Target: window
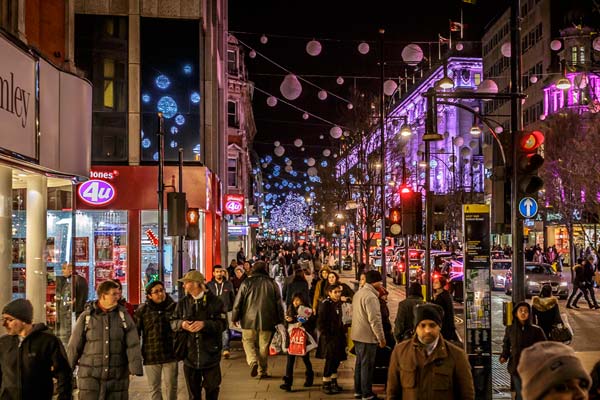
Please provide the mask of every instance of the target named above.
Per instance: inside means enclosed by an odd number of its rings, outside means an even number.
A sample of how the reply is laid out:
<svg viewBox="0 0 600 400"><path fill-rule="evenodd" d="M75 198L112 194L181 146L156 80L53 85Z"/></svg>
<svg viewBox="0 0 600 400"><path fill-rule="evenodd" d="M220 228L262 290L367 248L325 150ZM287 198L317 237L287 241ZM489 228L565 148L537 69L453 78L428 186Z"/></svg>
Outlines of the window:
<svg viewBox="0 0 600 400"><path fill-rule="evenodd" d="M577 64L578 60L578 48L577 46L573 46L571 49L571 64L573 65Z"/></svg>
<svg viewBox="0 0 600 400"><path fill-rule="evenodd" d="M19 0L0 0L0 27L14 34L15 34L17 30L18 6Z"/></svg>
<svg viewBox="0 0 600 400"><path fill-rule="evenodd" d="M105 59L104 62L103 74L104 78L104 107L112 109L114 108L114 79L115 61L110 59Z"/></svg>
<svg viewBox="0 0 600 400"><path fill-rule="evenodd" d="M231 75L236 75L238 74L237 51L233 50L228 50L228 61L227 59L228 65L228 73Z"/></svg>
<svg viewBox="0 0 600 400"><path fill-rule="evenodd" d="M238 187L237 170L237 159L235 158L228 158L228 187Z"/></svg>
<svg viewBox="0 0 600 400"><path fill-rule="evenodd" d="M237 102L233 101L228 101L228 126L231 127L238 128L239 124L237 112Z"/></svg>
<svg viewBox="0 0 600 400"><path fill-rule="evenodd" d="M582 64L586 63L585 62L585 48L584 46L580 46L579 49L579 62Z"/></svg>

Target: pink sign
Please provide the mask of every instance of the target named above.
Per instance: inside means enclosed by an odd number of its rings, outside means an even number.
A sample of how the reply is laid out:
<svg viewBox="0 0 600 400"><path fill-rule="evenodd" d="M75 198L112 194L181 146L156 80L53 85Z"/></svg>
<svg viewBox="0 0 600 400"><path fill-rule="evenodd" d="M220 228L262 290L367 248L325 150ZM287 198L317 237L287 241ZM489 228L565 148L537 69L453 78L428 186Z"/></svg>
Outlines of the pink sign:
<svg viewBox="0 0 600 400"><path fill-rule="evenodd" d="M244 196L235 194L227 194L225 197L225 210L226 214L244 214Z"/></svg>
<svg viewBox="0 0 600 400"><path fill-rule="evenodd" d="M79 198L84 202L90 205L99 206L107 204L114 200L116 196L116 190L112 184L103 180L91 179L79 185L78 192Z"/></svg>

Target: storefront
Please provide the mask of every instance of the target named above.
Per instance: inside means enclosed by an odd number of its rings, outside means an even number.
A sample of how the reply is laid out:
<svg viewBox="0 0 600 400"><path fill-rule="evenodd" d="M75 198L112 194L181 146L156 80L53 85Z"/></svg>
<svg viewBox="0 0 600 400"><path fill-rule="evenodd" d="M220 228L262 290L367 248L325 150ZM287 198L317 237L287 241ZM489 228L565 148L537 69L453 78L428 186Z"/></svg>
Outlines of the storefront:
<svg viewBox="0 0 600 400"><path fill-rule="evenodd" d="M46 322L64 341L68 339L72 315L70 298L60 296L71 291L63 284L64 292L56 293L56 285L63 277L62 263L72 263L74 250L74 188L77 183L87 179L90 163L91 137L91 85L85 80L59 69L20 42L4 36L0 33L0 110L0 307L15 298L27 298L32 302L34 309L34 322ZM58 323L58 316L66 316L63 324Z"/></svg>
<svg viewBox="0 0 600 400"><path fill-rule="evenodd" d="M143 288L149 282L158 278L159 217L158 213L157 178L158 170L156 166L93 166L90 174L91 180L80 185L77 189L77 202L78 210L76 214L77 236L75 240L81 252L76 251L75 264L78 269L87 272L87 278L91 288L95 288L98 284L107 279L119 279L123 286L124 296L134 304L144 301ZM182 253L183 273L195 268L210 278L213 264L220 261L219 229L220 219L219 182L207 167L186 166L183 170L183 184L188 206L199 208L199 240L184 240L180 254L179 237L166 236L168 213L165 201L164 231L164 282L168 293L173 294L177 286L179 257ZM166 185L174 185L166 190L179 190L176 186L178 171L177 167L166 166L164 173Z"/></svg>

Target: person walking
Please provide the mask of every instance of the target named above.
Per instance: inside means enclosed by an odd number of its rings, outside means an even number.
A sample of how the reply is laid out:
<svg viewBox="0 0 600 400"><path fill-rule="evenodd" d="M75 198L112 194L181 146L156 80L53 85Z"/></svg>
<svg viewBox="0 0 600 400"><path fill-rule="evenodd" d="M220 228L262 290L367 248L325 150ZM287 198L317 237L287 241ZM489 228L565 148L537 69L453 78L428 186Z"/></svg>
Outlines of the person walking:
<svg viewBox="0 0 600 400"><path fill-rule="evenodd" d="M338 385L337 378L337 374L340 363L346 359L346 337L345 328L342 321L341 300L343 289L340 284L333 284L326 287L327 296L319 305L320 309L317 315L317 327L320 332L317 356L326 360L324 366L322 391L327 394L336 394L342 392L343 388Z"/></svg>
<svg viewBox="0 0 600 400"><path fill-rule="evenodd" d="M443 338L460 344L460 340L457 335L454 317L454 307L452 297L449 292L445 289L447 282L446 278L443 276L435 276L432 285L433 287L434 295L433 303L440 305L444 312L443 316L442 333Z"/></svg>
<svg viewBox="0 0 600 400"><path fill-rule="evenodd" d="M292 302L286 311L285 319L288 330L292 326L304 327L307 332L312 331L311 324L314 328L314 316L311 316L307 321L303 322L298 320L298 310L300 306L306 306L307 298L304 292L297 292L292 296ZM297 356L288 354L287 355L285 375L283 378L284 383L279 387L283 390L288 391L292 391L294 366ZM310 359L310 355L308 351L304 356L301 357L306 369L304 387L310 387L313 385L314 377L314 373Z"/></svg>
<svg viewBox="0 0 600 400"><path fill-rule="evenodd" d="M354 295L354 291L345 283L341 281L338 273L334 271L330 271L328 274L327 281L329 285L334 284L338 284L342 286L343 290L342 294L341 301L345 303L352 303L352 298Z"/></svg>
<svg viewBox="0 0 600 400"><path fill-rule="evenodd" d="M328 266L324 265L319 272L315 276L311 285L310 291L309 293L311 297L312 301L312 309L318 313L319 302L327 297L326 290L328 283L328 276L331 271Z"/></svg>
<svg viewBox="0 0 600 400"><path fill-rule="evenodd" d="M354 382L355 399L359 395L363 400L378 399L372 390L373 376L375 364L377 345L382 349L386 346L377 288L381 285L382 277L379 271L371 270L365 274L366 283L363 288L358 290L353 298L351 337L354 343L356 355Z"/></svg>
<svg viewBox="0 0 600 400"><path fill-rule="evenodd" d="M251 276L242 282L234 303L232 314L232 322L241 324L242 332L242 342L250 372L251 377L269 378L267 361L268 355L268 347L276 325L283 322L284 316L280 290L274 280L269 277L266 263L262 260L253 264Z"/></svg>
<svg viewBox="0 0 600 400"><path fill-rule="evenodd" d="M414 334L414 310L417 305L423 303L423 298L421 285L416 282L412 282L409 287L408 296L403 300L399 302L394 327L394 336L397 343L399 343L404 340L412 338Z"/></svg>
<svg viewBox="0 0 600 400"><path fill-rule="evenodd" d="M202 400L202 389L204 389L206 400L218 400L221 381L221 371L220 367L223 331L227 328L227 318L223 303L217 296L203 286L205 278L198 270L190 270L178 281L183 283L186 295L177 304L171 320L171 327L175 333L176 346L180 347L186 384L190 400Z"/></svg>
<svg viewBox="0 0 600 400"><path fill-rule="evenodd" d="M475 396L473 380L471 369L467 356L463 349L446 340L441 333L443 322L443 310L438 304L419 304L415 306L415 335L410 339L402 342L395 346L391 356L386 390L388 400L474 400Z"/></svg>
<svg viewBox="0 0 600 400"><path fill-rule="evenodd" d="M594 284L594 276L595 268L594 264L595 256L596 255L590 254L584 262L582 266L583 268L582 278L582 282L580 287L581 291L575 298L573 304L576 309L576 305L581 296L587 293L589 296L588 305L590 309L598 309L600 308L595 297ZM586 298L587 301L587 295Z"/></svg>
<svg viewBox="0 0 600 400"><path fill-rule="evenodd" d="M560 315L558 299L552 295L552 288L550 284L545 284L540 291L540 296L533 296L532 301L533 323L541 328L544 332L546 338L551 339L550 334L554 325L558 324L563 322Z"/></svg>
<svg viewBox="0 0 600 400"><path fill-rule="evenodd" d="M235 290L232 282L226 279L226 272L221 265L215 265L213 268L213 278L207 285L208 289L222 301L227 315L227 320L228 322L227 329L224 330L222 338L223 346L222 355L227 360L230 356L230 338L229 324L231 320L231 313L235 299Z"/></svg>
<svg viewBox="0 0 600 400"><path fill-rule="evenodd" d="M68 340L72 330L73 313L75 313L76 320L84 310L88 295L88 284L85 278L73 272L72 264L63 261L62 266L62 276L56 276L56 296L55 294L57 317L57 336L66 343Z"/></svg>
<svg viewBox="0 0 600 400"><path fill-rule="evenodd" d="M520 302L515 307L513 313L513 321L512 325L506 327L505 334L503 340L503 346L499 361L502 365L508 361L508 371L511 375L512 379L512 388L516 395L515 400L523 400L521 379L517 369L522 351L527 348L538 342L546 340L543 330L539 327L531 323L531 308L529 304L525 302Z"/></svg>
<svg viewBox="0 0 600 400"><path fill-rule="evenodd" d="M285 300L285 303L288 308L292 304L293 296L297 293L302 293L304 299L309 299L309 289L307 280L303 270L299 265L294 265L294 272L292 276L287 278L284 284L282 292L282 296Z"/></svg>
<svg viewBox="0 0 600 400"><path fill-rule="evenodd" d="M572 282L572 291L567 301L566 308L571 309L573 308L578 309L577 302L580 298L582 293L589 307L592 308L592 305L588 296L587 290L585 290L585 282L583 265L583 259L578 257L577 262L573 267L572 272L573 277Z"/></svg>
<svg viewBox="0 0 600 400"><path fill-rule="evenodd" d="M229 265L226 270L227 270L227 277L230 281L231 280L235 277L235 270L238 266L237 261L238 260L232 259Z"/></svg>
<svg viewBox="0 0 600 400"><path fill-rule="evenodd" d="M146 302L139 307L135 314L136 325L139 334L142 339L142 345L141 349L145 373L151 390L151 400L163 400L162 387L164 383L167 400L177 400L177 389L178 363L174 351L174 336L170 323L176 304L166 291L162 282L157 280L149 283L145 288Z"/></svg>
<svg viewBox="0 0 600 400"><path fill-rule="evenodd" d="M2 324L7 333L0 338L0 399L15 400L25 400L29 399L44 400L53 400L54 386L53 379L56 379L57 400L72 400L72 373L63 344L48 328L44 323L33 324L33 307L30 301L25 299L17 299L6 304L2 310Z"/></svg>
<svg viewBox="0 0 600 400"><path fill-rule="evenodd" d="M142 358L139 338L135 323L125 308L119 304L120 293L118 284L110 279L99 284L97 290L98 300L91 303L78 319L68 344L67 351L69 362L73 369L78 366L77 376L80 400L119 399L127 400L128 396L129 383L130 375L143 376Z"/></svg>

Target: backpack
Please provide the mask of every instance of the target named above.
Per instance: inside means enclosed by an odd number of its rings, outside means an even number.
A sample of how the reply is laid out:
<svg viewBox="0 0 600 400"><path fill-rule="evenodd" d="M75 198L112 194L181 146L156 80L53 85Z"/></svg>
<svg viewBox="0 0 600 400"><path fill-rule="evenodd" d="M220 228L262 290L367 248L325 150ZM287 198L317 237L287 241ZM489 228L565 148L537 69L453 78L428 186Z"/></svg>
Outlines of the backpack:
<svg viewBox="0 0 600 400"><path fill-rule="evenodd" d="M82 334L84 338L89 326L89 322L91 318L91 316L89 313L85 315L84 326L83 332ZM125 333L127 330L127 325L124 312L120 309L118 312L122 323L122 326Z"/></svg>

